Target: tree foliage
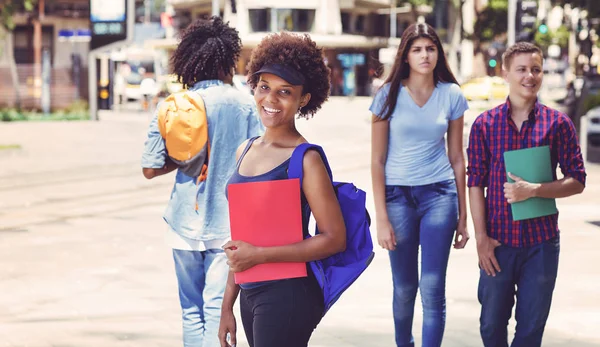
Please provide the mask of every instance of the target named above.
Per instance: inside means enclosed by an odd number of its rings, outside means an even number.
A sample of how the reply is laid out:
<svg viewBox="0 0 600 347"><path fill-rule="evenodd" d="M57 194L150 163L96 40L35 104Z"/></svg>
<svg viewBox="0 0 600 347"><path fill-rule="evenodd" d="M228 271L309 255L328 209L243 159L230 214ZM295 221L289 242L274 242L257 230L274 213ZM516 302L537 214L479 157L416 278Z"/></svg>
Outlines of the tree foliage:
<svg viewBox="0 0 600 347"><path fill-rule="evenodd" d="M153 10L155 13L159 13L159 14L165 11L166 0L154 0L153 3Z"/></svg>
<svg viewBox="0 0 600 347"><path fill-rule="evenodd" d="M17 109L20 109L21 105L20 87L19 84L16 65L13 53L13 43L12 32L15 28L14 17L15 13L22 11L32 11L38 0L0 0L0 41L7 41L7 54L9 62L12 82L15 93L15 100ZM0 45L0 54L4 54L1 50L4 45Z"/></svg>
<svg viewBox="0 0 600 347"><path fill-rule="evenodd" d="M586 9L590 18L600 18L600 1L596 0L551 0L552 5L557 6L564 6L565 4L569 4L573 7L577 7L581 9Z"/></svg>
<svg viewBox="0 0 600 347"><path fill-rule="evenodd" d="M31 11L33 10L37 0L0 0L0 24L5 30L9 32L13 30L15 26L13 19L15 13L20 10Z"/></svg>
<svg viewBox="0 0 600 347"><path fill-rule="evenodd" d="M506 33L508 29L508 0L490 0L487 7L476 13L476 20L474 29L473 40L480 42L492 41L496 36Z"/></svg>
<svg viewBox="0 0 600 347"><path fill-rule="evenodd" d="M415 6L428 5L432 6L434 2L434 0L397 0L397 5L410 4L408 5Z"/></svg>
<svg viewBox="0 0 600 347"><path fill-rule="evenodd" d="M549 30L545 33L543 33L536 31L534 39L537 45L538 45L546 52L548 48L551 44L556 44L562 48L567 48L568 44L570 32L566 26L562 25L556 30Z"/></svg>
<svg viewBox="0 0 600 347"><path fill-rule="evenodd" d="M15 27L14 18L15 13L19 11L32 11L38 0L0 0L0 40L4 41L7 34L13 31ZM3 45L0 45L0 56L2 53Z"/></svg>
<svg viewBox="0 0 600 347"><path fill-rule="evenodd" d="M425 5L433 6L435 1L436 0L396 0L396 2L397 6L401 6L406 4L410 5L412 16L413 14L413 20L416 21L418 17L418 13L417 10L418 6Z"/></svg>

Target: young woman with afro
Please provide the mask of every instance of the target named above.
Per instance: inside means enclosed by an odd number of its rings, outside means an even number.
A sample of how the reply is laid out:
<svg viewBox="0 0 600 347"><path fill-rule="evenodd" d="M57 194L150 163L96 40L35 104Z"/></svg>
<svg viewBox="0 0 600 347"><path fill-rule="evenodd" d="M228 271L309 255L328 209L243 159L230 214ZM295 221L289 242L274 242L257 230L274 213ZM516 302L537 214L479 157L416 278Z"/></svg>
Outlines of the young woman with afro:
<svg viewBox="0 0 600 347"><path fill-rule="evenodd" d="M340 208L324 163L319 153L309 150L303 158L302 205L308 204L319 226L320 234L297 243L279 247L257 247L241 241L231 241L224 246L231 269L223 301L219 338L223 347L236 345L236 324L232 306L239 293L241 315L244 331L251 347L306 347L313 331L323 315L323 298L320 288L309 267L307 277L236 285L233 274L260 264L274 262L307 262L328 257L345 249L345 227ZM322 51L308 35L298 35L284 32L267 36L253 52L249 66L248 82L254 90L254 95L260 118L266 130L263 136L251 138L240 146L237 151L238 165L228 184L288 179L287 171L291 155L297 146L308 141L296 130L295 121L296 117L312 117L328 97L330 85L329 78L330 73L324 62ZM308 220L303 220L304 229L307 233Z"/></svg>

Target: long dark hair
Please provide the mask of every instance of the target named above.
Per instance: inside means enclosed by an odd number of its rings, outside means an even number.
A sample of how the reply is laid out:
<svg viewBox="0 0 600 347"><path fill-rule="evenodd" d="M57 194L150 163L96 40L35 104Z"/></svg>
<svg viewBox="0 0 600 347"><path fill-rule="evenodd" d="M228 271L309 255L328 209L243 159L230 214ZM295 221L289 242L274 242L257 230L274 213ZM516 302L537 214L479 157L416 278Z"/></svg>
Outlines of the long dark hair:
<svg viewBox="0 0 600 347"><path fill-rule="evenodd" d="M379 119L384 120L389 119L396 106L398 94L403 80L409 77L410 67L406 60L409 51L415 39L424 38L430 39L436 45L438 52L438 58L434 70L433 75L435 86L440 82L452 83L459 84L451 71L445 56L439 37L433 28L424 22L411 25L404 30L394 63L391 72L382 87L389 83L390 88L382 109L383 116Z"/></svg>

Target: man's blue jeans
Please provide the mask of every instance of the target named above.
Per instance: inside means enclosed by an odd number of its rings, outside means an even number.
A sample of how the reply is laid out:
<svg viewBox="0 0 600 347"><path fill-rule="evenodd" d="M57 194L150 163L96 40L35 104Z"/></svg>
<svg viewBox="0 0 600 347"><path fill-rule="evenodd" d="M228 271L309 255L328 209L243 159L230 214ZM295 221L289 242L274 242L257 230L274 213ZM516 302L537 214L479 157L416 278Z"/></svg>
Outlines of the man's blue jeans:
<svg viewBox="0 0 600 347"><path fill-rule="evenodd" d="M421 294L423 310L422 347L437 347L441 346L445 325L446 304L445 291L445 281L450 249L458 218L458 202L456 185L454 179L421 186L386 186L386 201L388 216L394 230L397 244L395 250L389 252L393 281L393 312L395 327L395 340L398 347L414 346L412 331L415 301L418 287ZM421 248L421 276L419 281L418 266L419 244Z"/></svg>
<svg viewBox="0 0 600 347"><path fill-rule="evenodd" d="M220 315L223 296L227 280L229 268L226 263L227 259L223 249L211 249L204 251L173 250L173 254L178 282L180 301L182 309L183 327L183 341L185 347L219 347L218 332L220 321Z"/></svg>
<svg viewBox="0 0 600 347"><path fill-rule="evenodd" d="M557 237L532 247L515 248L502 245L496 248L495 255L502 271L493 276L489 276L481 269L480 276L478 295L482 308L480 319L480 332L485 347L508 347L507 326L516 300L515 318L517 323L515 335L511 347L532 347L541 346L543 332L549 313L557 275L560 246L559 237Z"/></svg>

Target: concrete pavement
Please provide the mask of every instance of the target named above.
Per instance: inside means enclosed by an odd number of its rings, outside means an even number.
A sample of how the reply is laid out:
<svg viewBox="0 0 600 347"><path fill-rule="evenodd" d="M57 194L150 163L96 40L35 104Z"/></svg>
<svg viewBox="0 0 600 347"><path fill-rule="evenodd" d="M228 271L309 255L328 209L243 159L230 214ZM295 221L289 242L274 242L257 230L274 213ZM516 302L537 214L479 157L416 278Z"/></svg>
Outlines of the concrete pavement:
<svg viewBox="0 0 600 347"><path fill-rule="evenodd" d="M163 239L166 228L161 216L171 188L172 177L162 177L148 182L140 174L139 159L149 114L104 112L100 122L36 123L0 123L0 144L21 144L21 150L0 150L0 294L0 346L29 347L181 346L180 317L171 254ZM550 318L547 325L544 346L600 346L600 302L597 288L600 283L597 249L600 237L600 165L588 164L588 185L584 194L559 201L562 251L559 277ZM356 346L392 346L391 281L387 254L378 249L372 266L346 293L320 324L311 342L311 347ZM370 192L369 164L370 130L367 98L333 98L313 120L298 120L298 127L310 141L324 145L337 179L350 181ZM476 298L478 273L473 239L463 251L452 250L447 281L448 313L444 347L481 346L478 333L479 305ZM420 343L421 308L417 305L413 332ZM240 346L246 346L238 320ZM465 119L468 124L477 113L473 111Z"/></svg>

